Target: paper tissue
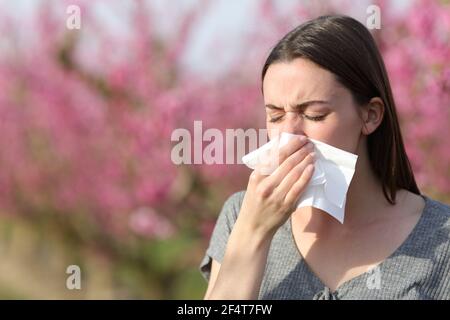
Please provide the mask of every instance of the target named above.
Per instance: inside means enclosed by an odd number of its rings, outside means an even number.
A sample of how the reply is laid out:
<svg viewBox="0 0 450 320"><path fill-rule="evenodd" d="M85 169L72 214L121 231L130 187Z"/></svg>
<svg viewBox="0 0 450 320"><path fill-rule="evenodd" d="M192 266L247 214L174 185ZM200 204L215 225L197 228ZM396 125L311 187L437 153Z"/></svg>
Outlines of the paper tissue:
<svg viewBox="0 0 450 320"><path fill-rule="evenodd" d="M341 223L344 223L344 216L347 191L354 174L356 163L358 156L352 153L337 148L317 140L309 138L307 139L313 143L316 155L315 168L313 175L307 187L299 199L296 207L312 206L317 208L323 210L335 218ZM281 147L289 141L300 136L282 132L279 140L275 138L259 148L244 156L241 160L249 167L254 170L258 164L267 163L269 158L272 164L276 164L269 167L262 173L268 175L272 173L276 168L278 159L274 159L277 155L276 149Z"/></svg>

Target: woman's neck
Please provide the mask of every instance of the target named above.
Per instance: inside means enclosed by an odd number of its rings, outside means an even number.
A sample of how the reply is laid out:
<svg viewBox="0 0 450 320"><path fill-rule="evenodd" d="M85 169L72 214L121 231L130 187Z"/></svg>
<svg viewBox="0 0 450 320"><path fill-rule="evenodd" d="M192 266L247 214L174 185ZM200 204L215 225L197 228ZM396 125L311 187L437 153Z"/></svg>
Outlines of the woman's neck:
<svg viewBox="0 0 450 320"><path fill-rule="evenodd" d="M358 152L358 158L354 175L348 190L347 194L345 210L345 222L350 225L368 222L380 215L374 215L374 212L382 212L387 208L392 206L387 200L384 195L381 182L375 174L371 166L366 143L366 139L361 141Z"/></svg>

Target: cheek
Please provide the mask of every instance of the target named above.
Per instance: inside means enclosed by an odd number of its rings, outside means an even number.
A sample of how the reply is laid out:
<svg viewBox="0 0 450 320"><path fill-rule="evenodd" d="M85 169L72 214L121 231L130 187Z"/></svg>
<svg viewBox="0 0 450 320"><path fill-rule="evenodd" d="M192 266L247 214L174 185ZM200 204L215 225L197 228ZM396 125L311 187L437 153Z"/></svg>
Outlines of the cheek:
<svg viewBox="0 0 450 320"><path fill-rule="evenodd" d="M358 143L361 132L361 123L359 118L339 116L340 115L335 115L329 119L327 119L322 123L312 124L305 128L305 133L310 137L351 153L355 153L358 147Z"/></svg>
<svg viewBox="0 0 450 320"><path fill-rule="evenodd" d="M276 136L278 131L279 130L277 125L268 121L266 121L266 125L267 133L270 141L274 136Z"/></svg>

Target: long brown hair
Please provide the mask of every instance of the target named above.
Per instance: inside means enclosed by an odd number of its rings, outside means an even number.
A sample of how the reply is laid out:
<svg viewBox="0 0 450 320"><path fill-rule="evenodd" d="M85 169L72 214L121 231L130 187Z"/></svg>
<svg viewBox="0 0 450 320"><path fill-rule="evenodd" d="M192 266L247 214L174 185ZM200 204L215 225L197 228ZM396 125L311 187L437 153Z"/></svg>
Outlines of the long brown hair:
<svg viewBox="0 0 450 320"><path fill-rule="evenodd" d="M390 203L395 204L396 192L402 188L420 195L408 157L405 150L391 88L383 60L374 39L368 29L362 24L351 17L338 15L327 15L311 20L297 27L284 36L271 51L263 67L261 80L263 81L268 68L271 64L282 61L287 62L300 57L308 59L334 74L340 83L350 90L355 101L360 105L365 105L374 97L380 97L384 103L385 111L382 121L378 128L368 136L368 150L370 163L376 175L382 183L384 195Z"/></svg>

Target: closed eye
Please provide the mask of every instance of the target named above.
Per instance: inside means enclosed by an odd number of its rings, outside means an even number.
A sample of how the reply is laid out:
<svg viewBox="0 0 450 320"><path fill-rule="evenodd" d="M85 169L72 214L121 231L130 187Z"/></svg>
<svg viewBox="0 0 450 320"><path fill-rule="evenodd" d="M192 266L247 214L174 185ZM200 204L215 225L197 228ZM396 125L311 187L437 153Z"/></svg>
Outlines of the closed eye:
<svg viewBox="0 0 450 320"><path fill-rule="evenodd" d="M279 117L270 118L269 122L273 122L272 123L280 121L283 116L277 116Z"/></svg>
<svg viewBox="0 0 450 320"><path fill-rule="evenodd" d="M313 121L319 121L323 120L326 116L327 115L313 116L309 116L305 114L303 116L307 119Z"/></svg>
<svg viewBox="0 0 450 320"><path fill-rule="evenodd" d="M313 116L309 116L305 114L302 114L302 116L308 120L313 121L323 121L326 116L327 115ZM274 123L279 122L283 117L284 116L280 116L276 117L270 118L269 122Z"/></svg>

